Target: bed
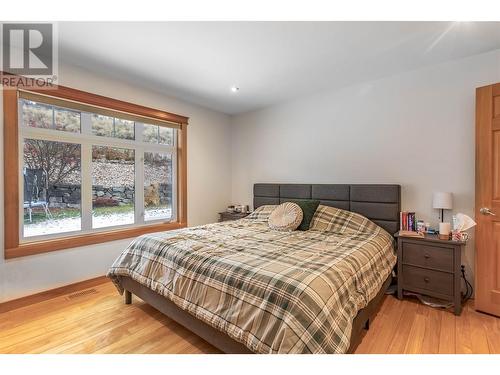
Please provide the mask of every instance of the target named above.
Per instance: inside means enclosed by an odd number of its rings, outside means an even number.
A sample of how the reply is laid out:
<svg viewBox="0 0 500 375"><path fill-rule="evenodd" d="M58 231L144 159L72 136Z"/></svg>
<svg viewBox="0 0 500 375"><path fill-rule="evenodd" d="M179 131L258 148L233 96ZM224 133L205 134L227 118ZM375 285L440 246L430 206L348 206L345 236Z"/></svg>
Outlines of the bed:
<svg viewBox="0 0 500 375"><path fill-rule="evenodd" d="M132 293L226 353L341 353L352 352L375 313L390 282L392 269L396 261L392 234L399 228L400 185L254 184L254 214L245 219L141 236L134 240L115 262L108 273L120 292L125 294L126 303L130 303ZM274 205L297 199L312 199L321 201L309 231L280 232L269 230L265 213Z"/></svg>

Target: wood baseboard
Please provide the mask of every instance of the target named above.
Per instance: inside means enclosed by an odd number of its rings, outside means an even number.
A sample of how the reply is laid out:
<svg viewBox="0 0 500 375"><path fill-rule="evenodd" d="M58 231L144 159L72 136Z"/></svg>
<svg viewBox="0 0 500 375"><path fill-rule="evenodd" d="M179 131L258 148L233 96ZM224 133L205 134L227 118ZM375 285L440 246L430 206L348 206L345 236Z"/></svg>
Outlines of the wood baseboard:
<svg viewBox="0 0 500 375"><path fill-rule="evenodd" d="M109 279L105 276L100 276L98 277L86 280L60 287L16 299L0 303L0 313L2 313L23 307L71 293L96 286L109 281Z"/></svg>

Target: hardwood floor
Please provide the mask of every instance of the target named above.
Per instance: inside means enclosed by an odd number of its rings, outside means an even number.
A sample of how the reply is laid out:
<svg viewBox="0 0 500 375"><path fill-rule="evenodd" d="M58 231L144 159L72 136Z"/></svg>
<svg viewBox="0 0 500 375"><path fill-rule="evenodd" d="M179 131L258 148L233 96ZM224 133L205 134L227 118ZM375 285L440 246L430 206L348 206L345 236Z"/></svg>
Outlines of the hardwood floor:
<svg viewBox="0 0 500 375"><path fill-rule="evenodd" d="M107 281L84 291L62 296L0 314L0 353L218 353L217 349L135 297L132 305L126 305L111 282Z"/></svg>
<svg viewBox="0 0 500 375"><path fill-rule="evenodd" d="M107 282L88 289L64 295L6 312L0 313L0 353L219 353L217 349L135 297L132 305L125 305L112 284ZM400 301L391 296L386 296L380 310L355 353L500 353L500 319L474 311L472 303L466 305L461 316L457 317L450 312L431 308L411 300Z"/></svg>
<svg viewBox="0 0 500 375"><path fill-rule="evenodd" d="M468 354L472 353L477 354L500 353L500 319L474 310L473 301L468 302L464 307L461 316L456 316L450 311L446 311L429 307L420 303L415 299L406 299L401 301L391 296L386 296L378 313L355 353L374 354L382 354L386 353L399 354Z"/></svg>

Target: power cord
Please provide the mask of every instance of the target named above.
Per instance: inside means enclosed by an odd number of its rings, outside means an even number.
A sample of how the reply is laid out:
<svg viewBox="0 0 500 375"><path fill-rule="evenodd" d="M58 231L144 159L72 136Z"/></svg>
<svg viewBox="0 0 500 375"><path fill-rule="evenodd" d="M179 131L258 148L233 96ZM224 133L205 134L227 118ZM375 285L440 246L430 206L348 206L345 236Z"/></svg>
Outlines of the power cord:
<svg viewBox="0 0 500 375"><path fill-rule="evenodd" d="M426 295L422 295L418 293L414 293L406 291L404 291L404 296L414 296L420 300L424 304L436 308L445 308L445 309L453 307L453 303L448 301L444 301L440 299L431 297ZM465 283L466 290L465 294L462 293L462 303L464 303L473 296L473 288L471 284L467 279L465 273L465 266L461 264L461 271L462 277ZM395 293L397 289L395 285L391 292Z"/></svg>
<svg viewBox="0 0 500 375"><path fill-rule="evenodd" d="M462 297L462 302L464 303L473 296L473 288L469 281L467 279L465 273L465 266L463 265L461 265L461 269L462 277L465 283L466 288L466 292L465 293Z"/></svg>

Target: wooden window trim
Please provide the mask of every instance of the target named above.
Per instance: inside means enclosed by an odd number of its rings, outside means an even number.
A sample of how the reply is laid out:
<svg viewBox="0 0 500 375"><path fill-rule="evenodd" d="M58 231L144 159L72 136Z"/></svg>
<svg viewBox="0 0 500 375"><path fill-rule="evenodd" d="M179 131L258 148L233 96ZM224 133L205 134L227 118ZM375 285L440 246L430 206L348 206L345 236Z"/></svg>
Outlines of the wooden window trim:
<svg viewBox="0 0 500 375"><path fill-rule="evenodd" d="M62 86L53 86L49 89L39 89L30 78L16 76L18 80L3 81L4 141L4 258L7 259L32 255L65 249L107 242L133 237L147 233L177 229L187 227L187 133L188 117L183 116L126 102ZM57 238L24 243L20 243L19 236L19 207L20 201L19 193L18 162L19 158L18 139L19 134L18 123L18 90L23 90L109 109L179 124L177 132L177 204L178 210L177 221L173 222L137 226Z"/></svg>

